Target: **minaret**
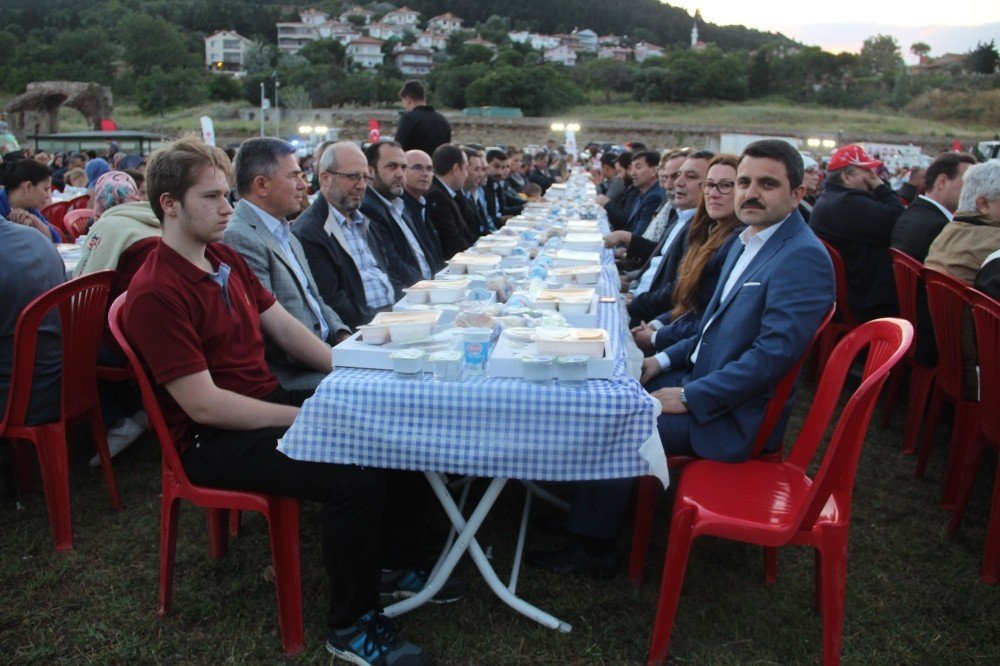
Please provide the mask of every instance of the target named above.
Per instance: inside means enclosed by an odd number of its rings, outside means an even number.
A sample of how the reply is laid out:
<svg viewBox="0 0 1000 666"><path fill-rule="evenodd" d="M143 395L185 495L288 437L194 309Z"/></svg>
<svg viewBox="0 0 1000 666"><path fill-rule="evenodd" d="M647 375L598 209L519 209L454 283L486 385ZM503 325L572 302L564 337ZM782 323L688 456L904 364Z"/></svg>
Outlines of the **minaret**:
<svg viewBox="0 0 1000 666"><path fill-rule="evenodd" d="M696 9L696 13L693 19L693 24L691 32L691 47L692 49L696 47L698 41L698 37L697 20L699 13Z"/></svg>

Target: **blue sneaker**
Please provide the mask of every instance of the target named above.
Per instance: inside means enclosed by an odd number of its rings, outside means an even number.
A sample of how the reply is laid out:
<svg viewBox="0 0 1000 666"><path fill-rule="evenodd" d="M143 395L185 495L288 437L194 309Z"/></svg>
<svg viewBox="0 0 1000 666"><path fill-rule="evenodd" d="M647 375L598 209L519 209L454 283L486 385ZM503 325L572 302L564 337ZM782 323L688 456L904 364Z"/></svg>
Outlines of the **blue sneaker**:
<svg viewBox="0 0 1000 666"><path fill-rule="evenodd" d="M410 569L390 570L382 569L379 587L379 592L383 600L397 600L409 598L423 590L429 578L430 568L423 566L418 566ZM466 585L455 576L451 576L433 598L429 601L439 604L454 602L464 597L466 592Z"/></svg>
<svg viewBox="0 0 1000 666"><path fill-rule="evenodd" d="M398 624L381 614L373 611L361 617L352 627L331 630L326 645L327 652L345 661L362 666L422 666L429 663L429 659L421 648L400 638Z"/></svg>

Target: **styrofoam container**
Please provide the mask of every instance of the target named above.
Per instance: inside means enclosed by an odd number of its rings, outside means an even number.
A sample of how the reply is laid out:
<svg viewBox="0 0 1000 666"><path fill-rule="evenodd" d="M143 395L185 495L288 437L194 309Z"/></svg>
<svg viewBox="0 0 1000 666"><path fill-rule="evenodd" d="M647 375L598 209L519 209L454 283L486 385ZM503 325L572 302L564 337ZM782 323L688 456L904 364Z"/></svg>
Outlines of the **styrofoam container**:
<svg viewBox="0 0 1000 666"><path fill-rule="evenodd" d="M603 329L589 328L537 328L534 335L537 352L543 354L553 354L559 356L582 354L594 358L604 358L609 338L607 331Z"/></svg>
<svg viewBox="0 0 1000 666"><path fill-rule="evenodd" d="M379 312L373 319L371 323L375 325L383 325L388 327L391 340L398 343L407 342L429 337L441 316L441 310L428 310L415 312Z"/></svg>
<svg viewBox="0 0 1000 666"><path fill-rule="evenodd" d="M384 325L362 325L358 327L362 339L365 344L378 345L382 345L390 341L390 334L389 327Z"/></svg>
<svg viewBox="0 0 1000 666"><path fill-rule="evenodd" d="M428 302L428 290L418 288L410 287L402 289L406 294L405 298L406 302L412 304L424 304Z"/></svg>
<svg viewBox="0 0 1000 666"><path fill-rule="evenodd" d="M557 268L551 271L553 278L558 282L564 284L574 283L589 285L593 285L599 282L602 271L601 266L585 265L583 266L576 266Z"/></svg>
<svg viewBox="0 0 1000 666"><path fill-rule="evenodd" d="M595 251L589 252L565 249L559 249L556 253L555 262L557 266L565 267L570 266L593 265L600 265L600 253Z"/></svg>
<svg viewBox="0 0 1000 666"><path fill-rule="evenodd" d="M582 315L589 312L591 305L591 299L568 299L558 301L558 310L564 314L577 315Z"/></svg>
<svg viewBox="0 0 1000 666"><path fill-rule="evenodd" d="M599 233L574 232L566 233L562 247L568 250L572 250L598 253L603 249L604 245L603 236Z"/></svg>
<svg viewBox="0 0 1000 666"><path fill-rule="evenodd" d="M449 271L454 273L477 272L492 270L496 269L500 263L502 257L496 254L481 254L465 252L460 252L447 261L449 267Z"/></svg>

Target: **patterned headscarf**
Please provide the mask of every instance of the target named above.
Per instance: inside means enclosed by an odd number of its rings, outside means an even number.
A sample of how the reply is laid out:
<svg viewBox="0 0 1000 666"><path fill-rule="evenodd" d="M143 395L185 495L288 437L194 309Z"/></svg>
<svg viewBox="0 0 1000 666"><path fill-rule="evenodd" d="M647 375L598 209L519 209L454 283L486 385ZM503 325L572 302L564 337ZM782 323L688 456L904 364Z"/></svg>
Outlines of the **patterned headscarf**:
<svg viewBox="0 0 1000 666"><path fill-rule="evenodd" d="M93 198L94 220L99 219L106 210L123 203L140 200L138 189L132 177L122 171L110 171L100 177L96 182Z"/></svg>

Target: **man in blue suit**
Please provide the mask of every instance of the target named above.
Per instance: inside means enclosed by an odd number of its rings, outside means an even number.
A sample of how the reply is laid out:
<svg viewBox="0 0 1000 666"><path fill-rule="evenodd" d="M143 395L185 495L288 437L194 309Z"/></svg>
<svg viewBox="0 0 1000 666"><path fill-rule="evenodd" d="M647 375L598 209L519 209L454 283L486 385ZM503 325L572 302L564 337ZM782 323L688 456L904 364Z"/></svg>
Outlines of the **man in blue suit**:
<svg viewBox="0 0 1000 666"><path fill-rule="evenodd" d="M649 391L663 406L657 425L666 453L695 455L724 462L746 461L767 403L779 381L802 355L834 300L835 288L833 269L829 256L796 209L804 193L802 158L794 148L780 140L762 140L749 145L742 154L737 173L735 204L739 218L748 226L728 255L717 289L707 307L698 334L677 343L643 363L643 378ZM566 528L581 538L562 550L529 554L529 562L559 573L613 574L617 568L615 541L632 485L631 478L578 484ZM781 438L786 422L784 416L768 442L773 447Z"/></svg>

